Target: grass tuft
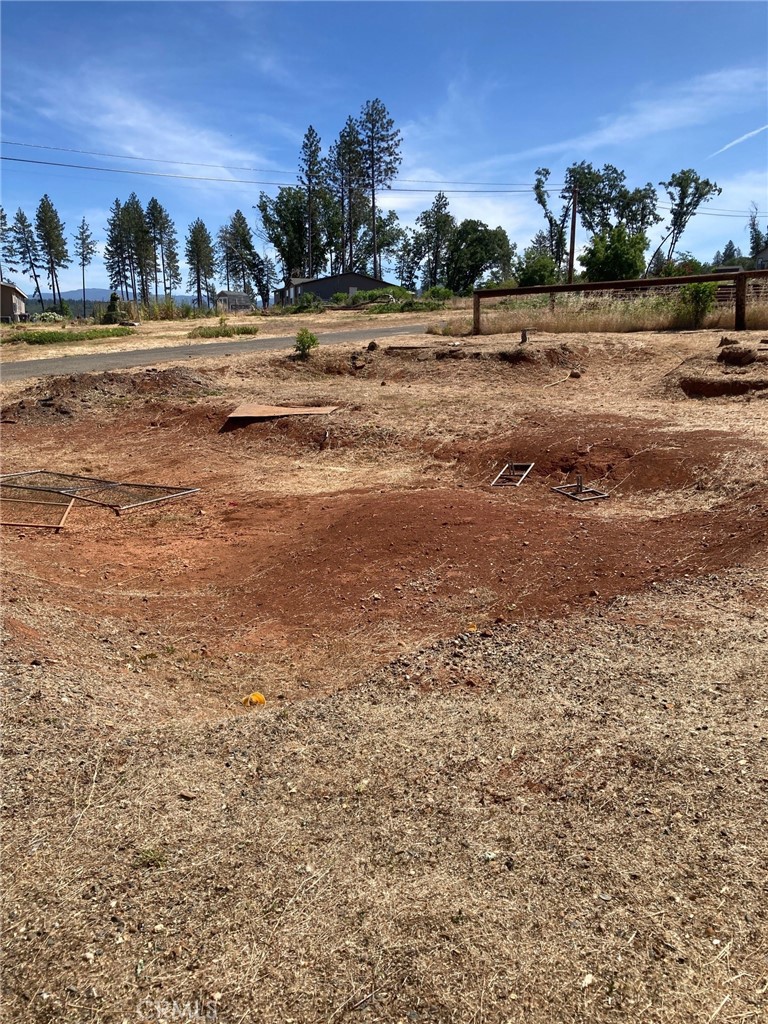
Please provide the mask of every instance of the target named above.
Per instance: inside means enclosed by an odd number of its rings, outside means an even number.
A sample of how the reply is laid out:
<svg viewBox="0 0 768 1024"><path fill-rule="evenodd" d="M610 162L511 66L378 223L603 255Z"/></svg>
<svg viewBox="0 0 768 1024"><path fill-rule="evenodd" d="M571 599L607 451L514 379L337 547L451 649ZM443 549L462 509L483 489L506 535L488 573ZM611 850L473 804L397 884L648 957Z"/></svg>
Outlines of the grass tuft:
<svg viewBox="0 0 768 1024"><path fill-rule="evenodd" d="M44 345L128 336L136 333L132 328L124 327L116 327L85 330L27 330L15 332L12 336L4 335L2 339L3 344L23 342L32 345Z"/></svg>

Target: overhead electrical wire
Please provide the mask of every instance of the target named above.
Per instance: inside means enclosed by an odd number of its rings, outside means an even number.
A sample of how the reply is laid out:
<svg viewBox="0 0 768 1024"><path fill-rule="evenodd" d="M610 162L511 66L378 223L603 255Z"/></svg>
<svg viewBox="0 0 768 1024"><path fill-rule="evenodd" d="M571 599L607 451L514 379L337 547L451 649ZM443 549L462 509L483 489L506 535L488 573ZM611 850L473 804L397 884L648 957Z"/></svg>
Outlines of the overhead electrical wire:
<svg viewBox="0 0 768 1024"><path fill-rule="evenodd" d="M88 165L73 164L57 161L38 160L2 155L0 159L11 162L18 163L112 173L157 177L170 179L237 184L265 185L285 187L286 182L252 179L224 178L219 177L177 174L155 171L146 171L130 168L117 168ZM529 194L529 188L477 189L442 189L400 188L394 187L387 191L402 193L433 194L438 190L448 194L493 195L498 194Z"/></svg>
<svg viewBox="0 0 768 1024"><path fill-rule="evenodd" d="M179 160L111 153L20 142L0 139L0 144L52 151L145 162L169 164L179 166L190 166L224 170L250 171L255 173L296 175L296 171L273 168L261 168L249 166L216 164ZM478 181L421 179L397 178L402 182L440 185L441 184L474 185L496 187L533 188L535 183L477 182ZM564 184L553 183L550 188L563 188Z"/></svg>
<svg viewBox="0 0 768 1024"><path fill-rule="evenodd" d="M58 161L51 161L1 155L0 159L10 162L81 170L155 177L179 180L231 184L243 184L285 187L286 182L267 180L230 178L196 175L176 174L158 171L144 171L132 168L120 168L74 164ZM429 182L424 179L398 179L398 181L428 183L440 187L428 189L391 187L388 191L403 194L433 194L438 191L452 195L493 195L528 194L533 185L514 184L491 187L497 183L471 182ZM120 155L15 142L3 142L4 145L14 145L40 149L160 163L166 163L181 166L196 166L223 169L260 171L260 169L245 167L239 168L216 164L199 164L188 161L165 160L146 157L128 157ZM697 215L742 219L749 216L752 211L740 211L719 209L698 209ZM484 187L468 189L444 189L442 184L471 184ZM542 190L549 195L557 194L564 186L556 185ZM661 201L657 204L661 210L672 210L671 204ZM295 172L261 169L261 173L275 173L286 174ZM766 217L765 213L757 211L757 217Z"/></svg>

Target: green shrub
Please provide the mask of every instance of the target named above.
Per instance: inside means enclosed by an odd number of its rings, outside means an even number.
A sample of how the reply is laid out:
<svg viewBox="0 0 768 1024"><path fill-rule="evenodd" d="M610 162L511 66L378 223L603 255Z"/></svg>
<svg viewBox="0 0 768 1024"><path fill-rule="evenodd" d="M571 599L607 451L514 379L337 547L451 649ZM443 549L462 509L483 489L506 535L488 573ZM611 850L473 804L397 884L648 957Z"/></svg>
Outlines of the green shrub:
<svg viewBox="0 0 768 1024"><path fill-rule="evenodd" d="M683 328L698 329L702 327L708 314L715 306L717 286L714 282L699 282L681 286L675 301L675 326Z"/></svg>
<svg viewBox="0 0 768 1024"><path fill-rule="evenodd" d="M441 301L447 301L453 298L453 292L447 287L436 285L425 290L422 294L422 299Z"/></svg>
<svg viewBox="0 0 768 1024"><path fill-rule="evenodd" d="M288 308L291 313L300 313L310 311L319 311L325 309L325 304L320 297L310 292L306 292L299 297L297 301Z"/></svg>
<svg viewBox="0 0 768 1024"><path fill-rule="evenodd" d="M344 292L338 292L333 294L331 298L331 302L336 305L346 305L349 299L349 295Z"/></svg>
<svg viewBox="0 0 768 1024"><path fill-rule="evenodd" d="M311 332L306 328L302 328L297 334L294 348L298 358L304 360L308 359L311 350L319 346L319 341L316 335Z"/></svg>

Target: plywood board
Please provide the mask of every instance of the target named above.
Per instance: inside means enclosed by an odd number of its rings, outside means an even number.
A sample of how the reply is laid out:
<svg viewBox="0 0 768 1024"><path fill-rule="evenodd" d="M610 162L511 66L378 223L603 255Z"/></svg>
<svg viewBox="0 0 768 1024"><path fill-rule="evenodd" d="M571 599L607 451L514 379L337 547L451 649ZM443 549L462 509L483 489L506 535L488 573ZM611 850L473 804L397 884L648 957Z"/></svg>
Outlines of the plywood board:
<svg viewBox="0 0 768 1024"><path fill-rule="evenodd" d="M228 415L228 419L265 419L296 415L326 415L334 412L339 407L324 406L302 407L294 407L263 405L255 403L247 403L240 406Z"/></svg>

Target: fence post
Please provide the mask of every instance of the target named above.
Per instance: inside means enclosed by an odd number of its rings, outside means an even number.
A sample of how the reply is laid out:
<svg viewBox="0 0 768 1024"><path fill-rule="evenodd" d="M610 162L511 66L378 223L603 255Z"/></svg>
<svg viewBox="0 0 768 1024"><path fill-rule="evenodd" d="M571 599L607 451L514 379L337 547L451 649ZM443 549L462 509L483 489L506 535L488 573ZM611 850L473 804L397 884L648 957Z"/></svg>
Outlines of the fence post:
<svg viewBox="0 0 768 1024"><path fill-rule="evenodd" d="M743 272L735 275L735 319L734 330L739 331L746 330L747 285L747 274Z"/></svg>
<svg viewBox="0 0 768 1024"><path fill-rule="evenodd" d="M473 335L480 335L481 331L480 328L480 296L476 291L473 295Z"/></svg>

